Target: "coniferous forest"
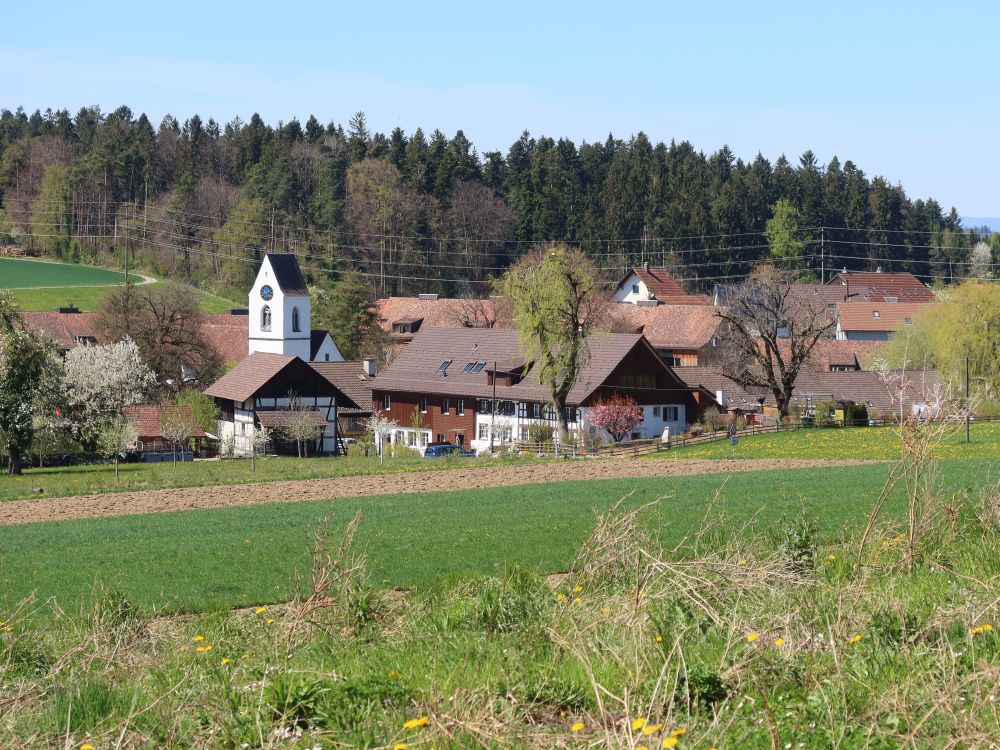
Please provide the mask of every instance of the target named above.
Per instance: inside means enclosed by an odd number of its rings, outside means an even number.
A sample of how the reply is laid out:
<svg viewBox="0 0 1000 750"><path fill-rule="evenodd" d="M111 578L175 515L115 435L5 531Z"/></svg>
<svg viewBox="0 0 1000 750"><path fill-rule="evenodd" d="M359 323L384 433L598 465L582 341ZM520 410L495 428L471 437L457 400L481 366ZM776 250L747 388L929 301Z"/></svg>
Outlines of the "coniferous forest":
<svg viewBox="0 0 1000 750"><path fill-rule="evenodd" d="M908 270L929 281L953 281L969 274L971 248L985 238L998 255L997 238L962 229L956 209L946 210L932 198L913 198L888 178L866 174L861 166L835 157L823 165L810 150L796 158L739 160L727 147L707 155L688 142L653 143L643 134L588 144L524 134L505 151L480 152L460 130L451 137L439 131L372 133L361 112L344 124L292 120L272 126L257 115L224 123L194 115L183 121L169 115L157 124L123 106L107 114L97 109L0 113L0 242L30 248L67 260L120 266L126 252L134 264L242 298L257 261L268 250L295 252L313 283L324 287L349 268L358 271L376 296L433 292L455 295L485 294L488 280L535 243L556 240L578 245L611 275L644 260L668 265L693 290L706 290L715 281L737 280L771 252L763 232L778 200L788 209L782 215L798 238L796 264L808 275L842 268Z"/></svg>

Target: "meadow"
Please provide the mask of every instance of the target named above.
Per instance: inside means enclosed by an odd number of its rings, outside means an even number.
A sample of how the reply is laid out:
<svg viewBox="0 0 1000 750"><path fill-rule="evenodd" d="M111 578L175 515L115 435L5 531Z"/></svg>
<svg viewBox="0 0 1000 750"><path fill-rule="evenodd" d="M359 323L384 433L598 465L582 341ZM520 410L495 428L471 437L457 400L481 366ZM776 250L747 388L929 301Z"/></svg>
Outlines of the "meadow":
<svg viewBox="0 0 1000 750"><path fill-rule="evenodd" d="M23 311L50 311L60 307L73 306L84 312L97 311L111 288L124 283L125 275L121 272L93 266L16 258L0 258L0 289L11 289L19 309ZM200 308L204 312L225 312L237 305L233 301L209 292L197 290ZM142 276L129 274L130 279L135 283L143 282Z"/></svg>
<svg viewBox="0 0 1000 750"><path fill-rule="evenodd" d="M814 428L765 433L749 436L741 436L735 447L725 438L716 441L687 446L680 446L650 456L655 459L725 459L802 458L825 459L891 460L899 456L899 437L893 427L858 427L854 428ZM1000 422L973 422L970 426L970 443L966 444L964 426L934 449L934 457L942 459L980 458L1000 458Z"/></svg>
<svg viewBox="0 0 1000 750"><path fill-rule="evenodd" d="M445 457L431 460L425 459L408 450L389 457L382 464L375 456L365 456L355 448L349 457L324 457L300 458L271 456L258 459L255 470L249 459L206 461L120 464L118 482L111 463L62 467L26 468L21 476L0 475L0 501L46 496L86 495L169 488L220 486L278 481L374 475L390 473L432 471L465 468L482 463L496 464L508 461L483 459L480 463L459 457ZM529 458L517 458L518 462L528 462Z"/></svg>
<svg viewBox="0 0 1000 750"><path fill-rule="evenodd" d="M928 466L912 537L907 536L907 496L900 487L892 495L862 548L861 534L890 466L882 464L645 479L615 479L227 508L0 527L0 746L96 750L128 748L540 748L854 748L993 747L1000 730L996 696L1000 693L1000 487L990 478L996 466L985 431L971 450ZM783 449L805 456L816 448L805 443Z"/></svg>

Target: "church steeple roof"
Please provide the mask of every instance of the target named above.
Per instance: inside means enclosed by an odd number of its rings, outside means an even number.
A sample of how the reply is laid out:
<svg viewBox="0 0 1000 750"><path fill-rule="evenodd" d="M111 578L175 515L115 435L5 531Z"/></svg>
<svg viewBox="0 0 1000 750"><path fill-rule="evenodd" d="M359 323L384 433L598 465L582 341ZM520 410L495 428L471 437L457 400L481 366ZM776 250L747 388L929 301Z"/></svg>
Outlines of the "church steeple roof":
<svg viewBox="0 0 1000 750"><path fill-rule="evenodd" d="M276 283L285 295L309 295L308 289L299 267L297 257L293 254L283 254L267 253L274 274Z"/></svg>

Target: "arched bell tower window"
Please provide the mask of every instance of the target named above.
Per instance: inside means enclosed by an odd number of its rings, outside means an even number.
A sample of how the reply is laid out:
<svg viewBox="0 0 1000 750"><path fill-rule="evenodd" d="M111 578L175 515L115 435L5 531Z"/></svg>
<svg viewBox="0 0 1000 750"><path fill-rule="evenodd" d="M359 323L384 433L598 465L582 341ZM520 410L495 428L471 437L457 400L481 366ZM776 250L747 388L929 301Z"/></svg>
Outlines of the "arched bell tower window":
<svg viewBox="0 0 1000 750"><path fill-rule="evenodd" d="M270 331L272 322L270 306L266 305L262 308L261 315L261 331Z"/></svg>
<svg viewBox="0 0 1000 750"><path fill-rule="evenodd" d="M297 307L293 307L292 312L292 332L300 332L299 311Z"/></svg>

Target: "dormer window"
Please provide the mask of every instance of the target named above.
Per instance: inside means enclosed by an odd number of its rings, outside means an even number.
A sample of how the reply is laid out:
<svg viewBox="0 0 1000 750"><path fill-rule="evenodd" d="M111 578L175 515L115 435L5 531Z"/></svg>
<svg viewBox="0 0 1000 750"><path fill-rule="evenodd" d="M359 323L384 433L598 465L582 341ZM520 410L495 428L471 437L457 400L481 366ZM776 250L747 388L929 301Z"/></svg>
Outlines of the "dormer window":
<svg viewBox="0 0 1000 750"><path fill-rule="evenodd" d="M272 321L270 306L266 305L261 309L261 331L271 331Z"/></svg>
<svg viewBox="0 0 1000 750"><path fill-rule="evenodd" d="M640 292L640 288L638 284L634 284L633 286L632 284L632 293L635 294L639 294Z"/></svg>
<svg viewBox="0 0 1000 750"><path fill-rule="evenodd" d="M300 324L299 311L297 307L293 307L292 312L292 332L300 332Z"/></svg>
<svg viewBox="0 0 1000 750"><path fill-rule="evenodd" d="M874 310L873 313L872 312L874 318L880 318L880 311L876 310Z"/></svg>

